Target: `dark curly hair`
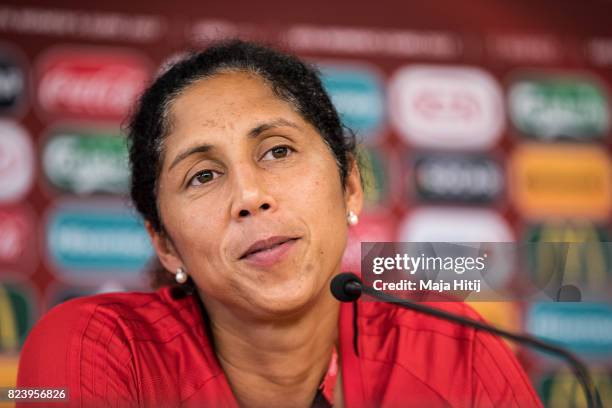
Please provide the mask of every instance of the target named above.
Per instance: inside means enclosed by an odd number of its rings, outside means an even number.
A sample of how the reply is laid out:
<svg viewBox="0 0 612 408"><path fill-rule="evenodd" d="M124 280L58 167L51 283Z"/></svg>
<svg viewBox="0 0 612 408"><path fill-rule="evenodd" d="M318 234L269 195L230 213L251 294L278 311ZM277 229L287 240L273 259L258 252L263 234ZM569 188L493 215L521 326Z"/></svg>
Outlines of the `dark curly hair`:
<svg viewBox="0 0 612 408"><path fill-rule="evenodd" d="M157 202L157 185L164 154L163 143L171 125L169 114L170 106L185 89L196 82L223 72L242 71L257 75L268 84L279 98L289 103L302 117L316 128L335 156L341 180L344 186L352 162L356 157L356 142L354 133L343 126L339 116L321 82L318 70L294 56L260 44L238 40L229 40L214 44L202 51L191 54L173 65L153 81L140 98L130 119L127 127L131 176L131 198L136 208L156 232L165 233ZM158 287L174 283L173 277L156 262L153 271L153 286Z"/></svg>

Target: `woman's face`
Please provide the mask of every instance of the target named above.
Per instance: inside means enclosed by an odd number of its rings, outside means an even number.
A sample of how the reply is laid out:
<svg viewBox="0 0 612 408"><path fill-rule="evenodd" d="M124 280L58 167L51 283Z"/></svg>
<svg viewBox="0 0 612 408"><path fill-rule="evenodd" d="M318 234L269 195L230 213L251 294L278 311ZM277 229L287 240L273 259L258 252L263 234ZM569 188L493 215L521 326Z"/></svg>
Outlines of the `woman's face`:
<svg viewBox="0 0 612 408"><path fill-rule="evenodd" d="M170 131L164 143L163 163L159 181L158 206L167 237L149 230L162 263L171 272L182 266L193 279L205 300L246 311L257 317L282 315L296 311L313 301L325 290L331 276L338 272L347 237L346 215L351 210L357 213L361 210L362 193L357 168L350 172L345 190L342 186L335 157L315 128L294 111L291 105L277 97L268 85L258 77L244 72L227 72L191 84L170 106Z"/></svg>

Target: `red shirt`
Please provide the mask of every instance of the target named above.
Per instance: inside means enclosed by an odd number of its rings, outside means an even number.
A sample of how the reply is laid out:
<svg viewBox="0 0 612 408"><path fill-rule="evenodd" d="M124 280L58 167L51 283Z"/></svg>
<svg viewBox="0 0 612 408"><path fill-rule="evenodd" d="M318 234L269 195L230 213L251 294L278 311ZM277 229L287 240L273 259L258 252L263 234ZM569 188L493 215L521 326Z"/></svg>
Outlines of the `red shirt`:
<svg viewBox="0 0 612 408"><path fill-rule="evenodd" d="M117 293L78 298L55 307L39 321L28 337L21 354L18 378L18 387L65 387L69 388L69 407L128 406L238 407L237 403L209 342L197 300L193 295L175 300L168 287L153 293ZM353 304L342 304L339 319L339 358L342 374L345 407L541 407L540 403L519 363L503 341L488 334L380 302L358 302L357 321L353 320ZM474 318L480 317L463 303L436 303L432 306ZM332 403L336 372L332 363L322 384L323 395ZM37 404L23 403L22 407L31 407Z"/></svg>

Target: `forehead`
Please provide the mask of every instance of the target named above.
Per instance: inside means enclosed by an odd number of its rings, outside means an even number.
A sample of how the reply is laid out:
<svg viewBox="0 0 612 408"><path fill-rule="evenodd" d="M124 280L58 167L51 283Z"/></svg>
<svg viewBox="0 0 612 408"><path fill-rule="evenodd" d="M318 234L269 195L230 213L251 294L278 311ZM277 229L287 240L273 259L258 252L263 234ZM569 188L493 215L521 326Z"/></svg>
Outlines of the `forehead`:
<svg viewBox="0 0 612 408"><path fill-rule="evenodd" d="M221 148L248 141L247 134L261 124L289 122L306 132L310 139L317 139L318 131L297 112L291 104L277 96L267 82L257 75L242 71L231 71L217 74L211 77L200 80L187 87L169 106L169 131L163 143L162 166L166 168L176 155L188 148L198 145L207 144Z"/></svg>
<svg viewBox="0 0 612 408"><path fill-rule="evenodd" d="M238 121L242 122L259 119L259 116L271 113L295 114L293 107L285 101L280 99L272 90L271 86L260 77L251 73L240 71L231 71L217 74L209 78L202 79L187 87L172 103L169 110L170 120L173 130L186 127L205 127L230 126Z"/></svg>

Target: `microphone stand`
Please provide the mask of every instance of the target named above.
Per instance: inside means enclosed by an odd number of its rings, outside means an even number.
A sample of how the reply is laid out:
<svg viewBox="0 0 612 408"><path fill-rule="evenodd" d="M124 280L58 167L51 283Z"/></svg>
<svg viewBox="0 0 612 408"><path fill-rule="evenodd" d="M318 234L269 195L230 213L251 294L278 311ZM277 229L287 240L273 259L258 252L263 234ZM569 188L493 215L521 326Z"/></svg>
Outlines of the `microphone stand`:
<svg viewBox="0 0 612 408"><path fill-rule="evenodd" d="M497 335L504 338L533 347L542 351L554 354L566 360L570 365L584 392L589 408L603 408L601 398L587 369L574 354L560 347L550 344L531 336L524 334L516 334L473 319L457 315L438 309L407 300L400 299L369 287L363 285L360 279L355 274L344 273L335 277L332 281L332 293L339 301L356 301L362 293L385 302L394 303L404 308L433 316ZM343 292L338 295L338 284Z"/></svg>

